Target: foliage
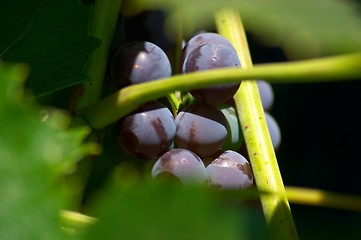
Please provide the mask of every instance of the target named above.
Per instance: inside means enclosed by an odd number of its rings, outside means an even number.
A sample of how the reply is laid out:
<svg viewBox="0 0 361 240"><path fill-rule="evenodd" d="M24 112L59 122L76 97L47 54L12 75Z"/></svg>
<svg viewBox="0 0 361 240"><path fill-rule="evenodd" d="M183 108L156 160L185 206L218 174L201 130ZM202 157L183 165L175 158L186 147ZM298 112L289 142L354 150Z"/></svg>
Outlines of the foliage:
<svg viewBox="0 0 361 240"><path fill-rule="evenodd" d="M1 171L0 178L1 191L0 206L1 216L0 239L65 239L64 233L60 231L58 220L60 210L66 207L69 201L67 194L69 190L64 187L64 176L74 170L76 161L84 156L97 151L98 147L93 144L83 144L84 137L89 134L89 128L85 127L70 129L65 128L70 119L62 113L56 111L51 114L45 109L24 104L21 99L23 90L22 86L26 76L26 68L22 65L10 65L0 64L0 153L0 167Z"/></svg>
<svg viewBox="0 0 361 240"><path fill-rule="evenodd" d="M134 170L128 168L122 169L109 142L109 136L119 112L124 115L131 111L145 100L163 97L177 89L187 90L224 81L234 81L242 75L244 79L251 77L263 76L273 81L289 79L301 82L309 82L314 79L339 81L353 79L361 76L360 70L359 53L321 60L317 59L296 63L265 66L254 66L254 70L234 72L226 70L189 75L195 80L192 84L180 83L183 75L145 85L127 88L92 106L94 100L82 104L90 108L77 111L78 116L71 116L66 109L58 109L54 100L73 104L77 99L69 87L84 83L93 83L95 77L87 71L96 69L101 73L105 72L105 65L96 65L100 62L106 63L108 55L93 54L102 47L102 53L108 53L110 36L95 35L92 29L106 28L113 30L116 24L115 19L102 22L111 6L108 1L96 1L97 5L104 6L100 15L90 0L88 5L72 0L15 0L0 3L0 146L0 223L0 239L98 239L102 237L108 239L128 238L173 239L195 238L208 239L238 239L243 238L264 239L266 226L258 201L254 201L254 194L238 193L236 205L227 194L215 194L202 188L186 187L155 183L146 178L133 176ZM145 8L163 8L169 13L172 29L182 18L182 28L188 36L199 29L214 27L214 13L221 7L229 6L239 10L248 32L260 37L268 44L281 46L294 57L311 57L360 51L360 20L355 2L330 0L310 1L265 0L243 1L131 0L123 2L121 9L123 14L131 14ZM65 210L77 204L74 195L80 196L89 175L79 176L83 162L90 168L96 154L96 159L92 173L101 179L90 198L77 213L87 213L97 219L78 214L63 214ZM352 197L341 201L360 205L360 198ZM132 159L122 152L122 161L138 163L139 159ZM72 183L72 175L79 177L80 185ZM239 206L239 197L245 198L245 205ZM293 199L297 199L297 189L292 189ZM337 201L333 201L328 205L340 207ZM101 92L101 84L97 86L96 92ZM357 212L361 209L356 207L351 209ZM102 124L93 124L94 119ZM164 85L166 81L176 83ZM255 119L250 115L243 118ZM301 54L297 49L305 49ZM40 100L43 94L48 97Z"/></svg>
<svg viewBox="0 0 361 240"><path fill-rule="evenodd" d="M256 36L258 40L267 45L272 46L281 46L291 58L307 58L346 52L361 50L360 38L361 34L359 30L361 26L361 21L359 15L359 3L355 1L349 0L342 1L336 0L308 0L300 1L278 0L246 0L240 1L228 0L218 1L196 0L182 0L178 1L166 0L135 0L127 1L123 1L125 14L133 14L141 9L154 8L160 8L169 10L169 29L174 29L174 25L177 25L180 19L186 35L192 34L203 28L208 28L214 26L214 13L221 8L230 8L239 10L247 30Z"/></svg>
<svg viewBox="0 0 361 240"><path fill-rule="evenodd" d="M115 184L101 195L101 199L96 202L97 206L95 212L90 215L103 219L87 233L86 239L97 239L101 238L112 239L185 239L193 238L203 239L232 239L247 238L251 233L250 228L262 230L260 234L265 235L265 228L264 224L255 224L252 226L249 219L256 219L260 212L255 210L244 208L234 208L225 206L221 207L216 201L216 196L211 194L203 188L195 187L179 187L178 185L141 181L131 184L124 184L127 180L120 177L123 182ZM257 232L253 229L253 233Z"/></svg>
<svg viewBox="0 0 361 240"><path fill-rule="evenodd" d="M40 95L52 92L90 79L84 74L84 68L92 53L100 44L100 40L88 35L88 24L91 10L90 6L82 5L72 0L55 0L47 1L41 0L31 1L17 0L15 1L7 1L1 3L0 14L0 31L3 36L0 41L0 57L5 60L10 61L21 62L29 64L31 71L26 83L27 88L31 90L35 95Z"/></svg>

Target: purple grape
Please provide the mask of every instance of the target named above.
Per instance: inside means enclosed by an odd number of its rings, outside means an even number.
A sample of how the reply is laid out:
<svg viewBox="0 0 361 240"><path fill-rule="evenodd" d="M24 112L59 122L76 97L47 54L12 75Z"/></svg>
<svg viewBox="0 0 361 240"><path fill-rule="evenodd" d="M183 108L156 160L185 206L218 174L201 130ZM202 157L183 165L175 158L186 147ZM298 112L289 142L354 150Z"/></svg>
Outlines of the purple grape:
<svg viewBox="0 0 361 240"><path fill-rule="evenodd" d="M214 188L221 189L243 189L252 186L253 182L253 174L249 162L240 154L236 152L231 150L227 150L207 166L206 168L208 176L208 182L209 186Z"/></svg>
<svg viewBox="0 0 361 240"><path fill-rule="evenodd" d="M180 59L181 69L183 69L183 65L186 59L189 55L192 52L197 48L203 45L208 44L222 44L228 46L229 48L233 48L233 45L224 37L216 33L206 32L202 32L192 37L186 44L183 48L181 55L181 61Z"/></svg>
<svg viewBox="0 0 361 240"><path fill-rule="evenodd" d="M190 183L195 184L206 183L207 175L204 163L201 160L196 154L188 150L179 148L170 150L164 154L158 159L153 167L152 172L153 178L161 177L163 174L168 175L174 176L183 183Z"/></svg>
<svg viewBox="0 0 361 240"><path fill-rule="evenodd" d="M175 119L176 127L176 131L175 142L178 147L188 149L192 151L201 157L207 157L218 151L224 143L227 136L227 124L226 119L222 112L215 107L211 105L203 103L199 103L190 106L179 112Z"/></svg>
<svg viewBox="0 0 361 240"><path fill-rule="evenodd" d="M173 142L176 130L173 114L166 107L156 101L147 103L120 121L120 131L119 140L120 144L126 151L135 156L141 158L151 158L159 156L169 150L169 149Z"/></svg>
<svg viewBox="0 0 361 240"><path fill-rule="evenodd" d="M267 82L262 80L256 80L260 96L262 103L263 109L266 111L270 111L273 105L274 101L274 94L273 89L270 83Z"/></svg>
<svg viewBox="0 0 361 240"><path fill-rule="evenodd" d="M188 57L184 63L183 72L184 73L199 71L204 70L220 68L229 67L234 67L241 66L236 52L234 48L228 47L222 44L206 44L197 48L190 52Z"/></svg>
<svg viewBox="0 0 361 240"><path fill-rule="evenodd" d="M111 73L113 81L117 82L120 87L151 81L171 76L171 64L165 52L155 44L149 42L135 41L137 42L132 42L125 45L116 52L112 62Z"/></svg>
<svg viewBox="0 0 361 240"><path fill-rule="evenodd" d="M193 72L219 68L232 67L239 67L240 63L235 49L223 44L218 44L208 43L210 44L205 44L193 50L184 61L182 72L185 73ZM191 90L190 93L196 98L200 101L210 104L217 105L215 104L223 103L232 98L238 89L240 84L238 83L230 83L226 84L219 84L217 85L199 89Z"/></svg>
<svg viewBox="0 0 361 240"><path fill-rule="evenodd" d="M273 147L276 151L280 146L281 142L281 132L279 126L277 122L272 115L267 112L264 112L268 128L273 146Z"/></svg>

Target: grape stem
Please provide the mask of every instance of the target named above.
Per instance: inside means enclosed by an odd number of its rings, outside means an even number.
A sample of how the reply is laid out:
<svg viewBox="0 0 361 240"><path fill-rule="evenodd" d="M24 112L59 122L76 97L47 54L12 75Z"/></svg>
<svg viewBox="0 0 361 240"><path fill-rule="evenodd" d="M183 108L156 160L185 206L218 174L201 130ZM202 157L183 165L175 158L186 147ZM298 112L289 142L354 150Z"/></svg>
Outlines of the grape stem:
<svg viewBox="0 0 361 240"><path fill-rule="evenodd" d="M65 210L61 210L60 213L60 218L61 220L65 225L74 227L81 226L86 226L90 224L94 224L97 220L96 218L92 217L86 215L75 211Z"/></svg>
<svg viewBox="0 0 361 240"><path fill-rule="evenodd" d="M361 212L361 196L354 196L346 194L342 194L323 190L317 189L313 189L301 187L288 186L286 189L287 196L290 202L299 204L325 207L341 209L359 212Z"/></svg>
<svg viewBox="0 0 361 240"><path fill-rule="evenodd" d="M76 103L76 110L93 104L99 101L101 98L102 89L108 56L108 51L113 38L113 34L118 16L121 0L96 0L93 9L91 16L89 33L90 35L100 39L102 43L98 49L94 52L86 69L85 68L85 73L90 79L90 81L82 85L82 93ZM95 156L90 156L78 162L77 170L74 174L70 176L69 183L77 183L77 187L73 188L77 191L74 195L75 200L73 208L78 209L80 208L85 187L92 168L93 163L95 159ZM93 141L97 141L97 140L92 137Z"/></svg>
<svg viewBox="0 0 361 240"><path fill-rule="evenodd" d="M182 49L183 36L181 24L181 23L180 19L177 26L178 28L177 35L175 45L173 48L171 52L172 60L173 58L172 65L172 70L173 74L179 74L180 72L180 67L179 67ZM177 97L177 93L175 92L171 92L167 97L170 104L171 104L173 115L176 116L181 102L180 98Z"/></svg>
<svg viewBox="0 0 361 240"><path fill-rule="evenodd" d="M271 63L254 65L254 68L237 69L239 68L216 69L175 75L171 77L149 82L126 87L107 97L100 102L79 110L78 114L86 118L89 124L95 129L101 129L119 119L135 109L145 102L166 96L170 93L176 91L187 91L220 83L238 82L249 79L262 79L272 83L303 83L324 82L354 80L361 76L361 53L353 53L343 55L327 57L316 59L298 61L282 63Z"/></svg>
<svg viewBox="0 0 361 240"><path fill-rule="evenodd" d="M61 228L64 232L71 236L77 236L77 232L78 233L97 222L97 219L80 213L75 211L63 210L61 210L59 215Z"/></svg>
<svg viewBox="0 0 361 240"><path fill-rule="evenodd" d="M269 192L275 194L261 194L260 198L270 238L271 239L286 240L298 239L298 235L289 204L279 168L268 129L256 81L254 80L244 80L234 98L246 145L253 171L256 184L259 191ZM249 50L245 31L238 12L229 9L225 9L216 13L215 18L217 28L219 33L227 38L234 46L240 59L241 65L243 69L252 69L253 66Z"/></svg>
<svg viewBox="0 0 361 240"><path fill-rule="evenodd" d="M101 97L102 89L109 51L110 44L113 38L113 34L118 17L121 0L95 0L95 1L91 17L89 33L90 35L99 39L102 41L101 46L94 52L86 69L86 75L90 78L90 82L84 83L84 91L77 104L78 109L89 105L99 101Z"/></svg>

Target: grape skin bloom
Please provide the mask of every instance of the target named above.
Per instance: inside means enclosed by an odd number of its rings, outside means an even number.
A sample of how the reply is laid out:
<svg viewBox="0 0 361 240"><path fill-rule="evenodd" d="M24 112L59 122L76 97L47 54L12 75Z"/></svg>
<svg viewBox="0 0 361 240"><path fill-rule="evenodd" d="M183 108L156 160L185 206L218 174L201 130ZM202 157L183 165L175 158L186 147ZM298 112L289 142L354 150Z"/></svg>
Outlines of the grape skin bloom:
<svg viewBox="0 0 361 240"><path fill-rule="evenodd" d="M204 164L200 158L194 153L186 149L176 148L178 149L172 149L167 152L160 157L156 162L153 167L152 172L152 177L155 178L159 177L163 174L170 174L178 178L182 183L187 184L202 184L206 182L207 176L206 169Z"/></svg>
<svg viewBox="0 0 361 240"><path fill-rule="evenodd" d="M271 84L263 80L256 80L261 100L263 108L266 111L270 111L273 105L274 101L274 93Z"/></svg>
<svg viewBox="0 0 361 240"><path fill-rule="evenodd" d="M209 186L218 189L234 189L234 190L247 188L253 185L253 174L249 162L240 154L236 152L231 150L227 150L207 166L206 168L208 176L208 182Z"/></svg>
<svg viewBox="0 0 361 240"><path fill-rule="evenodd" d="M238 56L234 47L227 39L220 35L215 33L201 33L190 39L182 51L180 62L180 67L183 74L198 71L229 67L240 67L240 62ZM223 103L232 98L238 89L240 84L238 83L231 83L227 84L219 84L214 86L192 90L189 92L200 101L210 104L215 105Z"/></svg>
<svg viewBox="0 0 361 240"><path fill-rule="evenodd" d="M128 153L141 158L151 158L159 156L168 150L172 144L175 136L176 128L173 115L166 107L155 101L153 102L148 102L131 114L120 121L120 133L119 140L120 144Z"/></svg>
<svg viewBox="0 0 361 240"><path fill-rule="evenodd" d="M226 38L221 35L217 34L218 33L204 32L206 33L201 33L194 36L186 43L182 50L181 56L180 63L183 69L184 69L184 65L183 65L185 61L188 57L190 53L191 53L197 48L206 44L222 44L230 48L233 48L233 45Z"/></svg>
<svg viewBox="0 0 361 240"><path fill-rule="evenodd" d="M277 122L273 116L267 112L264 112L265 117L270 135L273 146L273 147L275 150L279 149L279 148L281 144L281 131L279 126Z"/></svg>
<svg viewBox="0 0 361 240"><path fill-rule="evenodd" d="M120 87L124 87L129 85L142 83L163 78L170 77L172 73L170 61L164 51L159 47L151 42L135 41L127 44L118 50L113 59L111 73L113 81L117 82Z"/></svg>
<svg viewBox="0 0 361 240"><path fill-rule="evenodd" d="M190 106L179 112L175 119L176 127L176 131L175 142L178 147L188 149L192 151L201 157L208 157L216 152L221 148L225 141L227 136L227 121L222 112L215 107L211 105L203 103L199 103Z"/></svg>
<svg viewBox="0 0 361 240"><path fill-rule="evenodd" d="M186 73L214 69L230 67L239 67L240 63L236 52L234 48L230 48L225 45L221 44L205 44L193 50L189 55L185 61L183 69L183 73ZM203 102L214 105L225 102L233 97L239 87L240 83L229 83L227 84L218 84L214 86L199 89L191 90L190 92L194 97Z"/></svg>

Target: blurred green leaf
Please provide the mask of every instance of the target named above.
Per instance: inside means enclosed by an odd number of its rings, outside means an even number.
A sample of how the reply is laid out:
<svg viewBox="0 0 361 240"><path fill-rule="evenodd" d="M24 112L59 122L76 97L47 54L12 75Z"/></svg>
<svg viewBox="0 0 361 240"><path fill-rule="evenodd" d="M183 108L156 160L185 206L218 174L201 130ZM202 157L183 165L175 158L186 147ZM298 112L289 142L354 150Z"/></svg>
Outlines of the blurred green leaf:
<svg viewBox="0 0 361 240"><path fill-rule="evenodd" d="M0 58L10 61L21 62L29 64L30 68L30 74L25 86L32 91L35 95L41 95L47 93L73 85L77 83L87 81L88 77L84 75L83 70L89 59L92 53L100 45L100 40L87 35L88 31L89 19L91 7L87 5L81 5L79 1L69 0L36 0L32 1L20 0L2 1L0 4L0 31L1 35L0 44Z"/></svg>
<svg viewBox="0 0 361 240"><path fill-rule="evenodd" d="M216 209L214 204L201 189L189 188L180 188L179 186L147 184L143 183L125 187L115 187L105 193L107 197L96 203L96 210L94 214L99 220L89 231L84 239L155 239L159 240L178 239L243 239L241 234L244 229L241 222L236 219L236 213L227 215L225 210Z"/></svg>
<svg viewBox="0 0 361 240"><path fill-rule="evenodd" d="M174 28L174 24L181 19L184 32L189 36L200 30L214 28L214 13L223 8L239 9L247 31L253 34L263 43L269 45L282 47L290 58L300 58L313 57L325 54L335 54L361 50L361 27L360 6L358 2L350 0L305 0L301 1L283 0L227 0L219 1L197 0L180 0L176 1L168 0L134 0L130 1L124 1L123 8L123 14L131 14L140 9L153 8L161 8L169 11L170 29Z"/></svg>
<svg viewBox="0 0 361 240"><path fill-rule="evenodd" d="M1 191L0 202L0 239L66 239L59 225L59 211L67 205L67 191L62 183L64 175L73 169L77 160L94 151L96 146L82 143L85 137L89 133L89 129L82 127L66 130L64 129L64 121L69 122L64 115L53 116L50 122L46 116L39 111L38 107L21 102L22 85L26 77L26 69L21 65L5 65L0 62L0 187Z"/></svg>
<svg viewBox="0 0 361 240"><path fill-rule="evenodd" d="M266 237L266 228L261 210L254 210L235 204L238 202L226 202L220 203L218 196L205 188L193 186L183 186L162 182L157 182L140 180L136 182L129 177L120 177L115 170L112 184L102 188L102 190L87 207L87 213L91 216L97 217L98 221L90 227L83 239L155 239L160 240L177 239L205 239L210 240L215 239L254 239L258 236Z"/></svg>

